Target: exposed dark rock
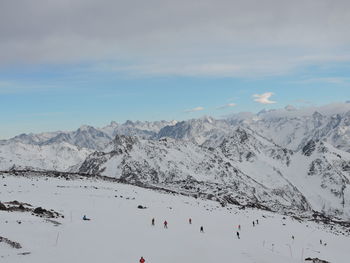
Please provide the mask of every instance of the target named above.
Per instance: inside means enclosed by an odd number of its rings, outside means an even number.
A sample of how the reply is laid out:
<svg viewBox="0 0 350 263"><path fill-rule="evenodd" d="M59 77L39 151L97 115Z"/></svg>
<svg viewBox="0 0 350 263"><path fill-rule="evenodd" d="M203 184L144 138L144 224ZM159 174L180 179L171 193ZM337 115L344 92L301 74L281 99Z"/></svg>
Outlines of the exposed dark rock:
<svg viewBox="0 0 350 263"><path fill-rule="evenodd" d="M4 204L0 202L0 210L4 210L2 211L7 210L7 208Z"/></svg>
<svg viewBox="0 0 350 263"><path fill-rule="evenodd" d="M316 144L314 140L311 140L303 147L302 152L305 156L311 156L315 149L316 148Z"/></svg>
<svg viewBox="0 0 350 263"><path fill-rule="evenodd" d="M43 209L42 207L38 207L33 210L33 214L34 214L41 217L52 218L57 218L62 217L63 219L63 215L60 214L52 210L48 211L50 210Z"/></svg>
<svg viewBox="0 0 350 263"><path fill-rule="evenodd" d="M13 248L16 249L20 249L23 247L19 244L21 243L16 242L4 237L0 236L0 242L3 242L7 244Z"/></svg>
<svg viewBox="0 0 350 263"><path fill-rule="evenodd" d="M311 258L309 257L304 260L306 261L311 261L313 263L331 263L329 261L318 259L320 258Z"/></svg>

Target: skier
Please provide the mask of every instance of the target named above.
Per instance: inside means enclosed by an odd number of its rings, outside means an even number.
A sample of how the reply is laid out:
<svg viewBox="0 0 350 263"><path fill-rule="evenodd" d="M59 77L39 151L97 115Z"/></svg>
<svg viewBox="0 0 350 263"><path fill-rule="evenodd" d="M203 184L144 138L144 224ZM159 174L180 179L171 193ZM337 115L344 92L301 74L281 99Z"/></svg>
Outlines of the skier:
<svg viewBox="0 0 350 263"><path fill-rule="evenodd" d="M88 216L84 215L83 218L84 221L89 221L90 219L86 217Z"/></svg>
<svg viewBox="0 0 350 263"><path fill-rule="evenodd" d="M322 240L320 240L320 244L322 245Z"/></svg>
<svg viewBox="0 0 350 263"><path fill-rule="evenodd" d="M253 220L253 228L255 226L255 222Z"/></svg>
<svg viewBox="0 0 350 263"><path fill-rule="evenodd" d="M202 225L200 228L200 232L203 233L204 233L204 229Z"/></svg>
<svg viewBox="0 0 350 263"><path fill-rule="evenodd" d="M238 231L236 233L238 239L240 239L240 235Z"/></svg>
<svg viewBox="0 0 350 263"><path fill-rule="evenodd" d="M192 224L192 220L193 219L189 218L189 224Z"/></svg>
<svg viewBox="0 0 350 263"><path fill-rule="evenodd" d="M294 240L294 235L292 235L292 239Z"/></svg>
<svg viewBox="0 0 350 263"><path fill-rule="evenodd" d="M142 256L139 261L141 263L145 263L145 260Z"/></svg>
<svg viewBox="0 0 350 263"><path fill-rule="evenodd" d="M164 228L168 228L167 224L168 226L168 224L166 220L164 222Z"/></svg>
<svg viewBox="0 0 350 263"><path fill-rule="evenodd" d="M155 224L155 220L156 219L152 218L152 226L156 225Z"/></svg>
<svg viewBox="0 0 350 263"><path fill-rule="evenodd" d="M259 224L258 218L256 221L256 224Z"/></svg>
<svg viewBox="0 0 350 263"><path fill-rule="evenodd" d="M241 230L241 225L238 225L238 229Z"/></svg>

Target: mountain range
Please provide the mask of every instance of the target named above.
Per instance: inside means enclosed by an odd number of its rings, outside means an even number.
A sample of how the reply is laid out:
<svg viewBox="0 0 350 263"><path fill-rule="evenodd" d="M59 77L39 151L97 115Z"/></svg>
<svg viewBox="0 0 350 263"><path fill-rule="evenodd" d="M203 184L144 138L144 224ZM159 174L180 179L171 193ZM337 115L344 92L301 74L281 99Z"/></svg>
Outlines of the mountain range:
<svg viewBox="0 0 350 263"><path fill-rule="evenodd" d="M37 134L23 134L7 140L0 141L0 169L5 170L13 169L54 170L96 174L118 178L128 183L161 187L185 194L219 201L223 205L230 203L246 206L255 206L274 211L281 211L311 213L315 212L350 220L350 103L337 103L320 107L311 107L299 109L289 106L283 109L262 111L256 114L250 113L239 113L217 119L207 116L201 118L182 121L134 122L130 121L120 124L113 122L102 128L83 126L76 131L66 132L61 131Z"/></svg>

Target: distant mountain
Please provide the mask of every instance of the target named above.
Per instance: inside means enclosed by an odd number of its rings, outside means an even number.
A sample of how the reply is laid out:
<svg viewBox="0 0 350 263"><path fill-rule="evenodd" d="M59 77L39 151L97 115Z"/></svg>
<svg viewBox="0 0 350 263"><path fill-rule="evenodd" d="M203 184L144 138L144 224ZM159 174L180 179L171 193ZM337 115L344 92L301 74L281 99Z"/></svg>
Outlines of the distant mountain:
<svg viewBox="0 0 350 263"><path fill-rule="evenodd" d="M8 140L0 140L0 146L18 142L25 144L42 146L43 145L51 145L63 142L65 142L78 147L87 148L93 150L102 150L117 134L137 136L144 138L150 138L155 137L161 128L167 126L176 124L176 121L166 122L168 121L142 122L138 121L136 122L128 121L120 125L119 123L113 122L102 128L96 128L91 126L85 125L82 126L75 131L71 131L67 132L61 131L36 134L22 134Z"/></svg>
<svg viewBox="0 0 350 263"><path fill-rule="evenodd" d="M271 110L264 110L256 114L250 113L239 113L220 119L205 117L183 121L136 122L128 121L122 124L113 122L102 128L83 126L76 131L33 134L23 134L8 140L0 141L0 169L9 169L19 167L30 167L38 169L73 171L117 177L130 183L155 185L219 201L223 204L227 202L260 206L276 211L310 211L315 210L325 214L350 219L350 103L338 103L325 106L298 109L290 105L283 109Z"/></svg>
<svg viewBox="0 0 350 263"><path fill-rule="evenodd" d="M41 145L26 144L19 142L11 142L0 147L0 170L21 169L52 170L65 171L70 170L73 166L80 165L91 152L93 151L86 148L80 148L65 142L61 142L49 145Z"/></svg>
<svg viewBox="0 0 350 263"><path fill-rule="evenodd" d="M267 137L272 139L278 144L289 148L293 150L299 150L306 145L307 142L311 140L325 140L335 147L345 151L350 152L350 104L344 103L345 104L316 108L311 108L316 111L313 111L309 108L301 110L296 110L290 111L286 110L272 111L259 114L253 118L243 120L244 125L253 129Z"/></svg>
<svg viewBox="0 0 350 263"><path fill-rule="evenodd" d="M208 145L221 140L223 136L228 134L235 128L231 125L225 120L217 120L211 117L206 116L202 118L179 122L175 125L170 126L166 126L160 130L156 138L160 139L161 138L167 137L189 141L201 145L207 142Z"/></svg>

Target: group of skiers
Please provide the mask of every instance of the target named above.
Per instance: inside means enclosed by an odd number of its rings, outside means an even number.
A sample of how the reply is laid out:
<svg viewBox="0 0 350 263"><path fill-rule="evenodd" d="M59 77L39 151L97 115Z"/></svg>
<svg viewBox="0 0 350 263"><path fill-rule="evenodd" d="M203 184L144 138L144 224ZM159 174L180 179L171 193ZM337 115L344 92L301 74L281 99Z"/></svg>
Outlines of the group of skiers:
<svg viewBox="0 0 350 263"><path fill-rule="evenodd" d="M236 230L236 235L239 240L240 238L240 233L239 231L241 231L241 226L239 223L238 227L238 231L237 232ZM253 227L254 227L259 224L259 220L257 219L253 221L252 222ZM167 229L168 227L168 223L166 219L163 223L164 228ZM89 221L91 219L84 215L82 219L85 221ZM145 263L145 258L144 260L143 256L142 256L139 261L139 263ZM152 218L151 223L152 226L155 226L155 218ZM200 226L200 233L204 233L204 227L202 226ZM192 220L190 217L187 222L191 225L192 224ZM320 239L320 244L326 246L327 244L321 241ZM293 241L295 238L293 234L292 237L291 235Z"/></svg>
<svg viewBox="0 0 350 263"><path fill-rule="evenodd" d="M165 220L163 223L164 228L167 229L168 227L168 222ZM152 218L151 223L152 226L155 226L155 218ZM204 233L204 227L202 226L200 226L200 232L203 233ZM192 225L192 220L190 217L188 221L190 225L191 223Z"/></svg>
<svg viewBox="0 0 350 263"><path fill-rule="evenodd" d="M241 231L241 226L239 223L238 228L238 230L236 233L238 239L240 239L240 233L239 231ZM253 224L253 227L255 227L255 225L259 224L259 220L257 219L251 223ZM166 219L163 223L164 228L167 229L168 227L168 223ZM151 223L152 226L155 226L155 218L152 218ZM139 261L141 263L145 263L145 260L142 256ZM200 226L200 232L203 233L204 233L204 227L202 226ZM190 217L187 222L191 225L192 224L192 220Z"/></svg>

